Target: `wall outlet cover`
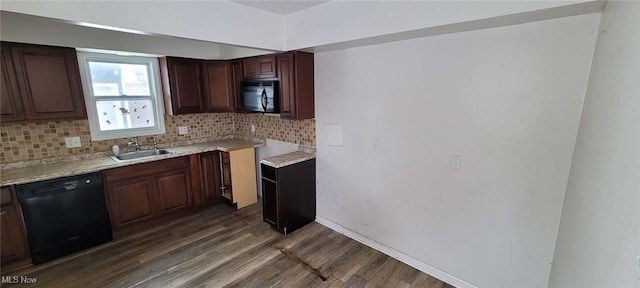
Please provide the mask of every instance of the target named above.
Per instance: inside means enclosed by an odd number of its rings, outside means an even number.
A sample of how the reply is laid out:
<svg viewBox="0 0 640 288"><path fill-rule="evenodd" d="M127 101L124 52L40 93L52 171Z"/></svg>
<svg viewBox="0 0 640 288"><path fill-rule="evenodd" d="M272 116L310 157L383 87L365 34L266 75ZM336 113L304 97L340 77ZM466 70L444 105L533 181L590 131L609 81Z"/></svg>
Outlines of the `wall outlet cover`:
<svg viewBox="0 0 640 288"><path fill-rule="evenodd" d="M81 142L80 137L76 136L74 137L65 137L65 143L67 148L72 148L81 147Z"/></svg>
<svg viewBox="0 0 640 288"><path fill-rule="evenodd" d="M450 163L450 167L456 169L460 169L461 165L461 155L457 154L451 154Z"/></svg>
<svg viewBox="0 0 640 288"><path fill-rule="evenodd" d="M186 126L179 126L178 129L178 135L186 135L188 132L188 127Z"/></svg>
<svg viewBox="0 0 640 288"><path fill-rule="evenodd" d="M640 256L637 256L636 260L638 261L636 261L637 267L637 271L638 275L637 276L639 281L640 279Z"/></svg>

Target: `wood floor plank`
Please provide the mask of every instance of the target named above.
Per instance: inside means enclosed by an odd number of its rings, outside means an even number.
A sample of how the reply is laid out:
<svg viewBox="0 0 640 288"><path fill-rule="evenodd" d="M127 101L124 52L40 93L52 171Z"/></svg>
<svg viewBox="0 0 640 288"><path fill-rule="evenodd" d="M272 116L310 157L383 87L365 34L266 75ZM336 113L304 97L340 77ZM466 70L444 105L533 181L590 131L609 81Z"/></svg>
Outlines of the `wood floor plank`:
<svg viewBox="0 0 640 288"><path fill-rule="evenodd" d="M262 221L262 207L258 204L237 210L225 205L213 206L169 222L161 226L52 261L19 271L16 275L25 275L38 278L38 282L30 287L247 287L312 287L325 288L348 287L409 287L447 288L451 286L317 223L312 223L284 237ZM18 287L14 285L3 285L3 287Z"/></svg>

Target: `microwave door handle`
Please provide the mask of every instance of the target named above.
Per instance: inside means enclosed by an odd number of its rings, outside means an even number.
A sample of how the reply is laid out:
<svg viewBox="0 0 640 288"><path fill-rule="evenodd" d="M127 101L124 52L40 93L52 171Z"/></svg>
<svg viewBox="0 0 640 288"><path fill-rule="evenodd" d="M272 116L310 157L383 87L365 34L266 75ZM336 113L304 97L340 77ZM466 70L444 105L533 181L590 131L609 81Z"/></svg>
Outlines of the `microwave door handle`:
<svg viewBox="0 0 640 288"><path fill-rule="evenodd" d="M261 96L263 111L266 112L267 108L267 94L265 89L263 89Z"/></svg>

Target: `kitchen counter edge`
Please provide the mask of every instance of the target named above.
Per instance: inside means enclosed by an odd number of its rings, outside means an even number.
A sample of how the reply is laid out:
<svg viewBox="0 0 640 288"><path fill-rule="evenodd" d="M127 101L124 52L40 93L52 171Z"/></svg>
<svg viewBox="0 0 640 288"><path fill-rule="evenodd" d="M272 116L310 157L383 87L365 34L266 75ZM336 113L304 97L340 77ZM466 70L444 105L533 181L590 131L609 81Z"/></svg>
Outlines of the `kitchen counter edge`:
<svg viewBox="0 0 640 288"><path fill-rule="evenodd" d="M201 143L164 148L172 153L125 161L116 161L108 156L72 161L66 161L46 164L37 166L4 170L0 172L0 186L17 185L46 180L95 172L115 168L179 157L208 152L213 151L221 151L226 152L253 147L256 148L264 146L264 143L253 141L237 139L224 139Z"/></svg>
<svg viewBox="0 0 640 288"><path fill-rule="evenodd" d="M316 158L316 154L300 151L297 151L289 153L266 158L261 160L260 163L275 168L279 168L291 165Z"/></svg>

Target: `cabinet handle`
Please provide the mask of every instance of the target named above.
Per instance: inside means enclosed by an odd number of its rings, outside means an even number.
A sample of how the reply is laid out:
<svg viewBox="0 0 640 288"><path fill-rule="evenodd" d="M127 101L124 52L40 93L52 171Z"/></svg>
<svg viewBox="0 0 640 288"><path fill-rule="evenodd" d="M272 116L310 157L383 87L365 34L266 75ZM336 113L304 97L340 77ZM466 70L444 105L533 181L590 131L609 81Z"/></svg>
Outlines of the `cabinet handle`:
<svg viewBox="0 0 640 288"><path fill-rule="evenodd" d="M266 89L263 89L261 96L263 111L266 112L267 108L267 96Z"/></svg>

